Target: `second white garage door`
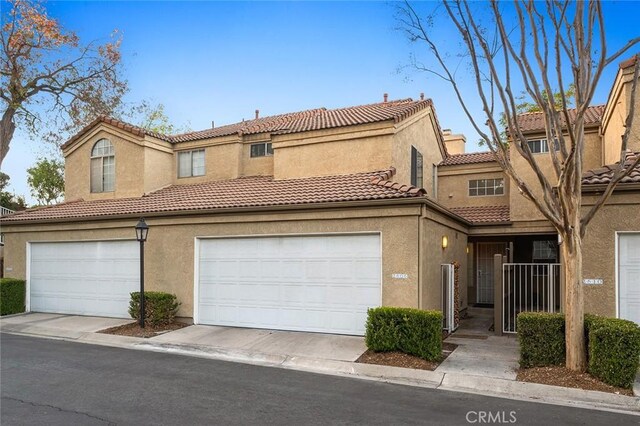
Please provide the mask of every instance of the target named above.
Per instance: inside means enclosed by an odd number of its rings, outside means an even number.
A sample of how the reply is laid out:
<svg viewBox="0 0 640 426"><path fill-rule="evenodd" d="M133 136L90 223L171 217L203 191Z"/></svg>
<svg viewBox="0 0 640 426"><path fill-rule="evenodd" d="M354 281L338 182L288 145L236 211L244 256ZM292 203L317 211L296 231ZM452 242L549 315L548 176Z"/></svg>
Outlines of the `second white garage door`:
<svg viewBox="0 0 640 426"><path fill-rule="evenodd" d="M130 292L139 290L139 244L135 241L89 241L85 242L60 242L30 243L29 285L30 289L30 310L34 312L43 312L127 318L130 296Z"/></svg>
<svg viewBox="0 0 640 426"><path fill-rule="evenodd" d="M619 239L619 317L633 321L640 325L640 233L621 233Z"/></svg>
<svg viewBox="0 0 640 426"><path fill-rule="evenodd" d="M381 304L381 260L380 235L370 235L350 235L198 239L198 268L194 319L201 324L220 325L363 335L367 309Z"/></svg>

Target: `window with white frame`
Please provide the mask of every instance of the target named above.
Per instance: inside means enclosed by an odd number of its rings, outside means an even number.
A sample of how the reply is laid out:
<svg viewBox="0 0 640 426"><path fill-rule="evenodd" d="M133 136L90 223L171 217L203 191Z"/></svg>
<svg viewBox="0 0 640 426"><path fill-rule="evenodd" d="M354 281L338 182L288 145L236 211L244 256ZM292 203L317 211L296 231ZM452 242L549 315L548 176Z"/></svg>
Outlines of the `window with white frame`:
<svg viewBox="0 0 640 426"><path fill-rule="evenodd" d="M205 176L205 149L199 149L201 150L183 151L178 153L178 178L200 176Z"/></svg>
<svg viewBox="0 0 640 426"><path fill-rule="evenodd" d="M92 193L111 192L115 190L115 152L112 143L106 139L101 139L94 144L91 152L90 173L90 185Z"/></svg>
<svg viewBox="0 0 640 426"><path fill-rule="evenodd" d="M549 152L549 145L547 139L538 139L534 140L528 140L527 143L531 152L535 154L538 153L545 153ZM558 140L555 140L555 148L556 152L559 148Z"/></svg>
<svg viewBox="0 0 640 426"><path fill-rule="evenodd" d="M272 143L268 142L264 142L266 143L261 143L251 144L250 151L250 157L257 157L272 156L273 152Z"/></svg>
<svg viewBox="0 0 640 426"><path fill-rule="evenodd" d="M504 195L504 178L492 178L490 179L484 179L470 180L468 185L469 196L485 196Z"/></svg>

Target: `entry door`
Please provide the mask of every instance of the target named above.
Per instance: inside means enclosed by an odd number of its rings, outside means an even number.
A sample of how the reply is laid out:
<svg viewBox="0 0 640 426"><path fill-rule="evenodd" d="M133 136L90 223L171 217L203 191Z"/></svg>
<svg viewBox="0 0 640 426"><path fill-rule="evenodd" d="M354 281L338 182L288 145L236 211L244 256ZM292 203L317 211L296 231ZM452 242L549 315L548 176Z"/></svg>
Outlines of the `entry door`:
<svg viewBox="0 0 640 426"><path fill-rule="evenodd" d="M198 280L195 322L202 324L360 335L364 334L368 308L379 306L381 302L381 264L380 235L362 235L290 236L200 239L198 243Z"/></svg>
<svg viewBox="0 0 640 426"><path fill-rule="evenodd" d="M477 278L476 282L477 286L477 293L476 302L480 304L494 304L494 254L506 255L507 243L501 243L481 242L476 244L476 264Z"/></svg>
<svg viewBox="0 0 640 426"><path fill-rule="evenodd" d="M640 233L619 234L619 317L625 319L633 321L640 324L640 282L637 277L640 277Z"/></svg>

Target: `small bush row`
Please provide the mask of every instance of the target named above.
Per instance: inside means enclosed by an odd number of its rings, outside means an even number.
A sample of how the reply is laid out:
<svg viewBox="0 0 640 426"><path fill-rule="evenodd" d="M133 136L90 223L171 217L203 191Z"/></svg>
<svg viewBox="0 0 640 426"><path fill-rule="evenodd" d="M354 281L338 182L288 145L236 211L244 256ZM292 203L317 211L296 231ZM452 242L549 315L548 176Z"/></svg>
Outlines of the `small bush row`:
<svg viewBox="0 0 640 426"><path fill-rule="evenodd" d="M442 329L443 317L441 312L435 311L425 311L416 309L388 307L369 308L366 326L365 343L369 349L377 352L398 351L417 356L430 361L439 361L442 351Z"/></svg>
<svg viewBox="0 0 640 426"><path fill-rule="evenodd" d="M10 278L0 278L0 315L8 315L17 313L21 313L25 311L25 302L26 284L25 280Z"/></svg>
<svg viewBox="0 0 640 426"><path fill-rule="evenodd" d="M145 301L145 323L153 326L170 324L174 322L180 305L175 295L163 292L144 291ZM132 292L128 312L131 317L139 321L140 319L140 292Z"/></svg>
<svg viewBox="0 0 640 426"><path fill-rule="evenodd" d="M608 318L587 314L584 322L587 345L588 367L588 372L594 376L611 385L626 388L631 388L640 365L640 327L631 321L614 318ZM520 366L526 368L538 366L563 365L565 361L565 319L563 314L555 314L526 312L519 314L517 319L518 335L520 346Z"/></svg>

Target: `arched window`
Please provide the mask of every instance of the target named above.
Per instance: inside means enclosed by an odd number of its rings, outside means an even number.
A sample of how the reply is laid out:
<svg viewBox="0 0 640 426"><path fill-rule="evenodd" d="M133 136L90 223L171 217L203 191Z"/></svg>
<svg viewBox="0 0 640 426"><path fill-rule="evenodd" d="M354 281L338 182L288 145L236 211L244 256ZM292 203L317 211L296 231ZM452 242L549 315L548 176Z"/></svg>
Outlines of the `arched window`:
<svg viewBox="0 0 640 426"><path fill-rule="evenodd" d="M115 185L115 157L114 148L110 141L106 139L100 139L93 147L91 153L91 193L110 192L114 191Z"/></svg>

